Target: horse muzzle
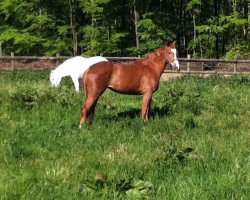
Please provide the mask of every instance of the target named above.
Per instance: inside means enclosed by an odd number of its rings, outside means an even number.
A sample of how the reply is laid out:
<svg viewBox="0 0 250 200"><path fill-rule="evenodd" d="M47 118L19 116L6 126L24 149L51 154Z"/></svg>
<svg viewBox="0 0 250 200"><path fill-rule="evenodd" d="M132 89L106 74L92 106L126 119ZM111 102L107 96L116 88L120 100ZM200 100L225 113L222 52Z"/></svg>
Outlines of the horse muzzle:
<svg viewBox="0 0 250 200"><path fill-rule="evenodd" d="M170 64L172 67L176 67L179 72L180 68L179 63L177 59L174 60L173 59L170 63Z"/></svg>

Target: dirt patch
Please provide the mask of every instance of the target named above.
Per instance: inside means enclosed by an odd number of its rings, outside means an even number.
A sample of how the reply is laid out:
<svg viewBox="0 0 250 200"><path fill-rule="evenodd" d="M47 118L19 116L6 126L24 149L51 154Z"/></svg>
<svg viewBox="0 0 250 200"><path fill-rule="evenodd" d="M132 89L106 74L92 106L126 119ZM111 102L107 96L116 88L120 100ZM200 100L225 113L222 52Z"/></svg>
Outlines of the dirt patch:
<svg viewBox="0 0 250 200"><path fill-rule="evenodd" d="M10 60L6 61L7 60L0 60L0 69L8 70L17 69L28 69L37 70L52 69L56 67L57 65L56 61L52 60L24 60L26 59L22 60L14 61L13 66Z"/></svg>
<svg viewBox="0 0 250 200"><path fill-rule="evenodd" d="M176 72L177 73L163 73L160 80L163 81L167 81L173 78L179 77L184 75L185 74L181 74Z"/></svg>

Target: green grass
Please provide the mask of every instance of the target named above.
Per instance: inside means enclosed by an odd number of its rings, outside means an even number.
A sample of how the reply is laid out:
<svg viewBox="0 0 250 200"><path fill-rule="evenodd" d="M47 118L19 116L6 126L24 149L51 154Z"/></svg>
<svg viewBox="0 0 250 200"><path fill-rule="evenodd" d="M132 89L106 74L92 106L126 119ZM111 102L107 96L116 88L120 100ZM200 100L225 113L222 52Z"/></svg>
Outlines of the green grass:
<svg viewBox="0 0 250 200"><path fill-rule="evenodd" d="M0 71L0 168L0 199L140 199L246 199L250 199L250 76L232 76L227 78L216 75L205 78L197 76L188 76L161 83L159 89L154 95L152 105L152 117L147 123L140 119L141 97L117 94L107 90L97 104L96 113L93 124L79 129L80 110L83 102L83 93L78 94L74 92L73 85L68 78L63 79L61 88L51 88L48 79L49 71Z"/></svg>

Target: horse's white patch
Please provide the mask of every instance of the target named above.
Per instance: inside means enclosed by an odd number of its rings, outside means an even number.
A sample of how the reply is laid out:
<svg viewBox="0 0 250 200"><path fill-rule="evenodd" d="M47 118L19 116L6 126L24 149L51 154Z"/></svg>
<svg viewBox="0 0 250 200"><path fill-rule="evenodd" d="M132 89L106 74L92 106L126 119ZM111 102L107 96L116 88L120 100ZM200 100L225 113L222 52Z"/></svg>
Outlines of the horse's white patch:
<svg viewBox="0 0 250 200"><path fill-rule="evenodd" d="M91 66L99 62L105 61L109 61L105 58L100 56L96 56L88 58L87 58L80 56L75 56L77 57L73 57L65 61L61 64L54 70L51 71L50 76L50 81L52 85L53 86L58 87L61 81L61 78L66 76L70 76L74 84L76 92L77 91L79 91L79 78L82 78L83 73Z"/></svg>
<svg viewBox="0 0 250 200"><path fill-rule="evenodd" d="M52 86L57 87L58 87L61 80L62 79L58 76L56 74L53 69L50 74L50 81L52 85Z"/></svg>
<svg viewBox="0 0 250 200"><path fill-rule="evenodd" d="M171 48L171 52L174 53L174 61L173 62L175 63L175 67L179 70L180 70L179 61L178 63L177 54L177 50L175 48Z"/></svg>

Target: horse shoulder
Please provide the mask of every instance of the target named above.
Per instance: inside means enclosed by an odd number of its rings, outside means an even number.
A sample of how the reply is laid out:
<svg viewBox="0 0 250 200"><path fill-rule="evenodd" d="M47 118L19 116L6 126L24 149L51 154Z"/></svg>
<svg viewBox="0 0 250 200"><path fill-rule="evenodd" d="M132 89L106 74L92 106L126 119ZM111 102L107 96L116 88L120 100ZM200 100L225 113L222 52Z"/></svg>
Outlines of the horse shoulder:
<svg viewBox="0 0 250 200"><path fill-rule="evenodd" d="M159 82L158 77L154 70L152 70L147 64L147 69L145 71L144 75L141 80L141 86L140 86L142 91L145 91L142 93L149 91L153 92L157 90L158 88Z"/></svg>

